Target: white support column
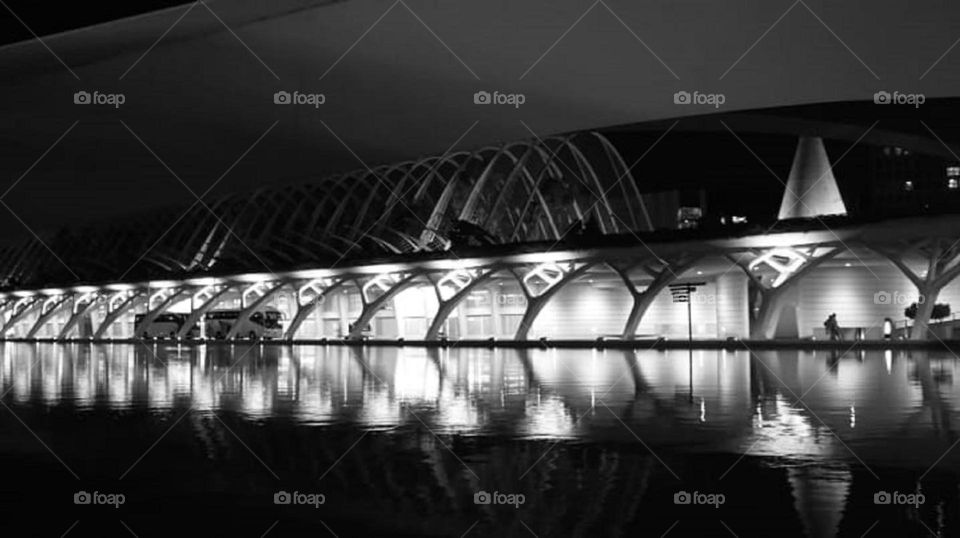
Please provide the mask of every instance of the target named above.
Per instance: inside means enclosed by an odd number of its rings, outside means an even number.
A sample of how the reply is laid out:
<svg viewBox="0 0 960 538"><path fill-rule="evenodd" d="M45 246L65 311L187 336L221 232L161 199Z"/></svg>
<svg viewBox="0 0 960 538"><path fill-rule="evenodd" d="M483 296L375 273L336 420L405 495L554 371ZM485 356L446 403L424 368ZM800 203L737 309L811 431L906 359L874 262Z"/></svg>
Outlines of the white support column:
<svg viewBox="0 0 960 538"><path fill-rule="evenodd" d="M504 266L495 266L490 268L456 269L443 275L434 285L439 304L437 311L426 334L425 339L429 341L437 340L441 329L448 318L461 302L478 286L488 281L498 272L502 270Z"/></svg>
<svg viewBox="0 0 960 538"><path fill-rule="evenodd" d="M362 338L363 329L386 304L402 291L415 284L418 278L425 275L425 272L414 271L409 273L385 273L373 277L360 286L363 309L358 319L353 323L353 327L348 334L348 339L357 340Z"/></svg>
<svg viewBox="0 0 960 538"><path fill-rule="evenodd" d="M134 327L134 337L142 336L156 319L161 314L178 301L183 299L186 295L193 292L194 288L187 286L180 286L160 289L149 296L148 301L148 310L143 316L139 324Z"/></svg>
<svg viewBox="0 0 960 538"><path fill-rule="evenodd" d="M585 273L596 262L571 262L557 263L549 262L538 265L521 277L519 279L523 291L527 298L527 308L515 334L515 340L522 341L527 339L530 330L537 317L552 297L565 286Z"/></svg>
<svg viewBox="0 0 960 538"><path fill-rule="evenodd" d="M287 331L283 336L285 340L293 340L304 321L322 304L328 299L330 294L337 290L347 282L347 278L316 278L300 285L297 289L297 312L287 327Z"/></svg>
<svg viewBox="0 0 960 538"><path fill-rule="evenodd" d="M73 303L72 314L62 329L57 337L58 340L64 340L68 338L71 331L84 317L88 316L91 310L96 307L102 296L100 292L90 292L77 297Z"/></svg>
<svg viewBox="0 0 960 538"><path fill-rule="evenodd" d="M250 319L251 315L255 313L261 306L283 287L289 284L287 281L276 281L268 282L264 281L253 285L247 288L242 294L242 304L245 305L224 338L229 340L237 337L242 324ZM247 296L257 292L259 295L256 299L251 301Z"/></svg>
<svg viewBox="0 0 960 538"><path fill-rule="evenodd" d="M205 329L202 322L204 315L215 307L219 302L223 295L237 288L237 284L213 284L203 288L191 297L191 313L186 319L183 325L177 334L177 338L186 338L194 325L200 324L201 336L206 338Z"/></svg>
<svg viewBox="0 0 960 538"><path fill-rule="evenodd" d="M14 304L11 315L0 329L0 336L5 337L8 331L13 328L15 324L22 320L25 316L39 306L41 306L46 298L42 296L31 296L22 298Z"/></svg>
<svg viewBox="0 0 960 538"><path fill-rule="evenodd" d="M936 237L905 245L896 251L879 248L873 249L885 256L904 273L916 287L922 301L918 300L914 323L910 336L910 340L925 340L934 335L929 331L929 325L937 299L942 289L960 275L960 248L957 240L951 237ZM911 269L904 260L910 253L924 260L926 268L920 275Z"/></svg>
<svg viewBox="0 0 960 538"><path fill-rule="evenodd" d="M658 259L651 260L652 263L641 263L641 267L652 279L651 283L641 292L629 276L629 268L620 269L612 264L608 264L622 279L633 299L633 303L621 336L625 340L635 340L636 332L644 315L659 293L668 285L673 282L700 258L683 254L673 261Z"/></svg>
<svg viewBox="0 0 960 538"><path fill-rule="evenodd" d="M99 339L103 337L108 329L134 306L139 301L147 297L148 289L134 290L120 291L109 298L107 302L107 314L93 335L93 339Z"/></svg>
<svg viewBox="0 0 960 538"><path fill-rule="evenodd" d="M732 256L727 256L745 272L755 288L756 294L751 293L751 324L750 331L752 339L773 339L785 302L786 293L793 288L800 279L825 261L831 259L841 252L842 248L833 245L823 247L782 247L772 248L762 252L746 252L752 259L747 263ZM818 254L822 249L827 251Z"/></svg>
<svg viewBox="0 0 960 538"><path fill-rule="evenodd" d="M31 339L35 338L38 332L64 307L73 300L73 294L61 294L48 297L43 301L40 313L36 321L27 333L26 338Z"/></svg>

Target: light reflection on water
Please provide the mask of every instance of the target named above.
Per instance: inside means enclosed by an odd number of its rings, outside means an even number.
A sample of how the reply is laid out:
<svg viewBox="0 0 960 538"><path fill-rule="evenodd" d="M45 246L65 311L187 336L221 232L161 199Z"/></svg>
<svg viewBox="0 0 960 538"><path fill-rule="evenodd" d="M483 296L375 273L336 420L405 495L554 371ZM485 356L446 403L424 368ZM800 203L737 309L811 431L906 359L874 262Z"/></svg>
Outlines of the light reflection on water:
<svg viewBox="0 0 960 538"><path fill-rule="evenodd" d="M122 486L134 496L150 495L165 478L191 482L204 501L245 492L245 512L270 522L290 515L273 515L273 505L257 505L277 487L273 477L321 479L335 509L359 535L390 535L398 525L414 535L447 524L437 535L459 535L477 520L477 532L511 529L501 535L526 535L525 525L535 526L539 536L568 536L572 524L602 536L615 519L618 533L654 528L658 536L677 520L689 526L671 535L723 535L714 515L692 523L670 500L677 489L724 491L732 500L721 516L741 535L860 535L886 512L874 512L873 492L884 487L911 492L924 477L929 504L886 531L913 532L923 523L945 533L958 516L955 472L960 468L954 429L960 387L955 386L956 358L948 353L904 352L835 354L792 351L735 352L719 351L669 351L368 348L301 346L40 345L5 343L0 361L0 394L79 474L115 477L134 468L141 453L145 458ZM0 462L32 450L55 477L65 473L18 424L0 412ZM521 512L475 512L469 499L481 486L529 494L529 505ZM407 518L411 494L427 516ZM777 516L756 520L757 510Z"/></svg>
<svg viewBox="0 0 960 538"><path fill-rule="evenodd" d="M397 427L411 420L404 408L429 412L430 426L436 433L482 435L493 433L521 438L630 440L632 431L648 443L690 450L724 450L770 456L808 458L848 458L852 449L860 458L922 465L949 446L960 390L953 382L957 365L953 357L924 353L873 353L837 358L829 354L787 351L757 353L697 350L693 354L693 381L686 351L517 350L255 346L181 347L166 345L47 345L7 344L3 346L0 387L15 402L74 406L80 413L97 409L168 409L179 403L198 411L234 411L253 421L284 417L305 425L349 424L378 429ZM907 442L909 450L896 449Z"/></svg>

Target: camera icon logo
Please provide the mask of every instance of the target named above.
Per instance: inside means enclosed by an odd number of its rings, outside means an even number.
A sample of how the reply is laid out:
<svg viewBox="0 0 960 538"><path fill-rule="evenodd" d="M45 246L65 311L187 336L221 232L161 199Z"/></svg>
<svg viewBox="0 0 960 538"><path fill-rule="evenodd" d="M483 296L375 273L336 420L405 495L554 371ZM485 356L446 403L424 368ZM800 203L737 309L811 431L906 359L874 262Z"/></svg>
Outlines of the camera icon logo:
<svg viewBox="0 0 960 538"><path fill-rule="evenodd" d="M291 104L292 100L290 92L280 90L274 93L274 103L282 105Z"/></svg>
<svg viewBox="0 0 960 538"><path fill-rule="evenodd" d="M887 305L892 304L892 297L891 293L884 291L879 291L874 294L874 303L877 305Z"/></svg>
<svg viewBox="0 0 960 538"><path fill-rule="evenodd" d="M892 496L888 492L884 491L880 491L874 494L874 504L880 505L884 505L891 504L892 500Z"/></svg>
<svg viewBox="0 0 960 538"><path fill-rule="evenodd" d="M89 92L81 90L82 91L75 92L73 98L75 104L86 105L92 102L91 94Z"/></svg>
<svg viewBox="0 0 960 538"><path fill-rule="evenodd" d="M677 91L673 96L674 103L680 105L690 104L692 101L690 93L686 91Z"/></svg>
<svg viewBox="0 0 960 538"><path fill-rule="evenodd" d="M73 495L74 504L81 505L91 504L92 500L92 496L88 492L84 491L78 491Z"/></svg>
<svg viewBox="0 0 960 538"><path fill-rule="evenodd" d="M684 491L680 491L674 494L674 504L680 505L684 505L691 504L692 500L692 496L688 492Z"/></svg>
<svg viewBox="0 0 960 538"><path fill-rule="evenodd" d="M492 500L491 496L488 492L484 491L480 491L474 494L474 503L480 505L486 505L491 504Z"/></svg>
<svg viewBox="0 0 960 538"><path fill-rule="evenodd" d="M874 103L883 105L884 104L889 104L892 102L891 95L889 92L881 90L874 94Z"/></svg>
<svg viewBox="0 0 960 538"><path fill-rule="evenodd" d="M475 92L473 98L475 104L482 105L492 104L492 98L490 93L486 91L481 91Z"/></svg>
<svg viewBox="0 0 960 538"><path fill-rule="evenodd" d="M273 497L274 499L274 504L280 505L284 505L291 504L292 500L292 496L287 492L282 490L275 493Z"/></svg>

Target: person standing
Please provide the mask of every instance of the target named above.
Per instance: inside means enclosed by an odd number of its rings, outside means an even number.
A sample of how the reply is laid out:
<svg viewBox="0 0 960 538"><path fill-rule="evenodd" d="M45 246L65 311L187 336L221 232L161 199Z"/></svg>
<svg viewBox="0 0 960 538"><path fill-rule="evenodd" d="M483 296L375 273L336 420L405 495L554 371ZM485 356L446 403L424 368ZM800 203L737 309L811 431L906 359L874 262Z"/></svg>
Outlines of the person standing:
<svg viewBox="0 0 960 538"><path fill-rule="evenodd" d="M831 341L842 341L842 334L840 330L838 322L835 313L831 313L823 324L829 337Z"/></svg>

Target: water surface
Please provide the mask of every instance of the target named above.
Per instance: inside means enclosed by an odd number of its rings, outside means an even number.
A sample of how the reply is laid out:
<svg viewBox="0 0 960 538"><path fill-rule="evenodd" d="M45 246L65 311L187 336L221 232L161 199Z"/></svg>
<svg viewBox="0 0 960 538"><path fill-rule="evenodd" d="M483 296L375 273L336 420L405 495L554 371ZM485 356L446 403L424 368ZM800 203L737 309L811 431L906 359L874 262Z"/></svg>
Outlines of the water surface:
<svg viewBox="0 0 960 538"><path fill-rule="evenodd" d="M16 535L59 536L195 536L662 536L829 536L958 534L959 438L953 430L960 389L954 382L958 359L951 354L912 352L847 353L686 351L523 350L323 347L36 344L5 343L0 348L0 507L0 527ZM73 503L77 491L124 495L121 507ZM323 495L323 505L274 504L280 492ZM474 503L479 492L498 493L500 500L523 498L521 506ZM719 506L674 503L679 492L697 493L700 500L724 498ZM875 504L877 492L897 493L893 504ZM920 506L896 505L910 495Z"/></svg>

